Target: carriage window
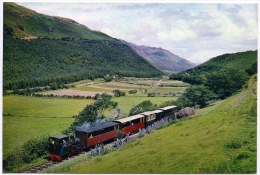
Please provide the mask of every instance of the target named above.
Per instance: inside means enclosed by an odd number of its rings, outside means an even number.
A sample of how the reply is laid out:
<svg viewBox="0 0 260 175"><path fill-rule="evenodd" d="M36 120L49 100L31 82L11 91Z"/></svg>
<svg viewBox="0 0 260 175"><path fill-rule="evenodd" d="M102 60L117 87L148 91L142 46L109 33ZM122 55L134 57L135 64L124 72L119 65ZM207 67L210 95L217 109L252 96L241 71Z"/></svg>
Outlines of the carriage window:
<svg viewBox="0 0 260 175"><path fill-rule="evenodd" d="M123 124L123 127L127 127L131 125L131 123L129 122L127 122Z"/></svg>

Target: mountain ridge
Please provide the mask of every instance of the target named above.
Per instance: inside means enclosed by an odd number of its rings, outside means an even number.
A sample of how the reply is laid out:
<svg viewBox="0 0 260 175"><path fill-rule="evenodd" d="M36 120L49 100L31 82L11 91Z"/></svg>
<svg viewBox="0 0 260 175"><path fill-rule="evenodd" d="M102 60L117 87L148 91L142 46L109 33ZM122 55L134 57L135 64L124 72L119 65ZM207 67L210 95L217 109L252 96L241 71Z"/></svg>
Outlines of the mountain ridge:
<svg viewBox="0 0 260 175"><path fill-rule="evenodd" d="M138 45L122 40L120 40L124 43L128 45L137 53L141 56L143 57L151 63L164 71L169 72L177 73L192 68L196 66L195 64L190 62L187 60L176 55L165 49L162 49L160 46L159 48L146 46L142 45Z"/></svg>

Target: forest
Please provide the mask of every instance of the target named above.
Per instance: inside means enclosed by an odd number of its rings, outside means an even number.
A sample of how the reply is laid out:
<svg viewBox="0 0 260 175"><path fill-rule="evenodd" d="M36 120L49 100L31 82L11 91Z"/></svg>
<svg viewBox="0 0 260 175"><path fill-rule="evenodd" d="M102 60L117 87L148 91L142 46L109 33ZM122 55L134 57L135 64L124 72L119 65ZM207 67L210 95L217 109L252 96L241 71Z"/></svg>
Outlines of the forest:
<svg viewBox="0 0 260 175"><path fill-rule="evenodd" d="M153 77L160 76L164 73L153 66L144 59L134 52L126 45L116 40L111 41L107 40L90 40L81 38L77 39L69 38L53 39L46 37L29 41L16 38L11 35L4 34L4 50L3 54L4 58L3 65L3 84L4 90L12 90L36 87L50 86L51 83L61 84L65 84L85 79L103 78L107 75L113 75L133 77Z"/></svg>

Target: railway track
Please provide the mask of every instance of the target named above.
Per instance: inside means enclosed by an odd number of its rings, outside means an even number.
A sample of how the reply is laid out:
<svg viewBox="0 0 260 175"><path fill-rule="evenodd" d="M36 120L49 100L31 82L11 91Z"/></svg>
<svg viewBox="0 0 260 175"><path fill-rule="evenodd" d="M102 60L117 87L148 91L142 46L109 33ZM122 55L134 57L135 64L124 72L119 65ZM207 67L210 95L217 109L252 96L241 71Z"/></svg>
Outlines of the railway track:
<svg viewBox="0 0 260 175"><path fill-rule="evenodd" d="M26 169L18 172L19 173L35 173L40 172L46 168L48 168L52 166L57 165L60 163L61 163L66 160L68 160L68 158L64 159L60 160L62 161L52 161L52 160L36 165ZM70 159L78 156L84 153L79 153L81 154L77 154L69 157Z"/></svg>
<svg viewBox="0 0 260 175"><path fill-rule="evenodd" d="M52 161L49 161L42 163L29 168L21 171L18 173L37 173L37 171L40 171L44 169L54 165L59 163L57 162Z"/></svg>

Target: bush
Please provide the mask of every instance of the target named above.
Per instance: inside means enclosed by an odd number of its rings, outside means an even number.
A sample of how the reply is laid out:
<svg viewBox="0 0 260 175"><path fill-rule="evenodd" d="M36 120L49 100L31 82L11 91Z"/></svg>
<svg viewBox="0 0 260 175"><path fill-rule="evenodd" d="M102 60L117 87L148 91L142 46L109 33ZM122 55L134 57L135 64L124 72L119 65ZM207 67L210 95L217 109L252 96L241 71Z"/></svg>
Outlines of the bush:
<svg viewBox="0 0 260 175"><path fill-rule="evenodd" d="M114 90L112 91L115 97L125 96L125 92L123 92L117 89L118 90Z"/></svg>
<svg viewBox="0 0 260 175"><path fill-rule="evenodd" d="M156 93L154 92L150 93L148 93L148 97L154 97Z"/></svg>
<svg viewBox="0 0 260 175"><path fill-rule="evenodd" d="M193 115L195 115L195 110L189 107L187 107L182 109L178 112L178 116L181 117L185 117Z"/></svg>
<svg viewBox="0 0 260 175"><path fill-rule="evenodd" d="M35 138L33 138L24 143L22 146L17 146L13 151L9 153L3 161L3 169L6 171L10 171L15 168L18 168L23 165L31 162L39 157L41 157L46 156L49 152L49 144L48 139L49 141L49 135L42 135L42 136Z"/></svg>
<svg viewBox="0 0 260 175"><path fill-rule="evenodd" d="M131 90L130 89L129 94L136 94L137 92L137 90Z"/></svg>

